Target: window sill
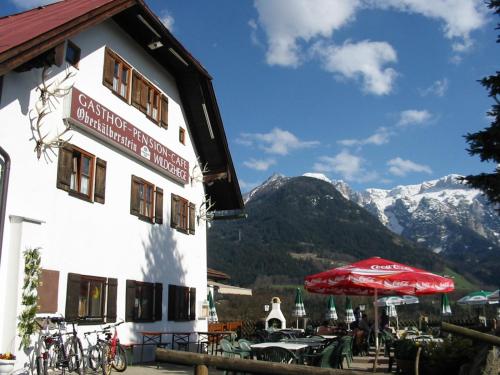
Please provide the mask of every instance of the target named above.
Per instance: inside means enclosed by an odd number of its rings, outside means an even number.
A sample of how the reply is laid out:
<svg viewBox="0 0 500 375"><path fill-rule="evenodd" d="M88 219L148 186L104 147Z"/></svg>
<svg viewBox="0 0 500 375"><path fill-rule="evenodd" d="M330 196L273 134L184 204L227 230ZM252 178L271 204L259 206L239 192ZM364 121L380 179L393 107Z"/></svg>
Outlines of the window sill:
<svg viewBox="0 0 500 375"><path fill-rule="evenodd" d="M154 224L154 222L153 218L142 215L133 215L135 216L140 220L146 222L150 224Z"/></svg>
<svg viewBox="0 0 500 375"><path fill-rule="evenodd" d="M90 196L83 194L79 192L73 190L69 190L68 193L70 196L86 201L90 203L94 203Z"/></svg>

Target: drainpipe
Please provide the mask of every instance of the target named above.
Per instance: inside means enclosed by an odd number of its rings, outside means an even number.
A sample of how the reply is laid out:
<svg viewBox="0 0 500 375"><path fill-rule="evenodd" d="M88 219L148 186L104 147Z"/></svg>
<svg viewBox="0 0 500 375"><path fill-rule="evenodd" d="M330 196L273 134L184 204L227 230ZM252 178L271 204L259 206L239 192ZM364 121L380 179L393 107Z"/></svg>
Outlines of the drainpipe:
<svg viewBox="0 0 500 375"><path fill-rule="evenodd" d="M8 187L9 183L9 176L11 160L7 152L0 146L0 157L2 157L4 162L4 167L2 173L3 176L1 180L2 186L1 185L0 206L0 262L1 264L2 253L3 235L5 220L6 208Z"/></svg>

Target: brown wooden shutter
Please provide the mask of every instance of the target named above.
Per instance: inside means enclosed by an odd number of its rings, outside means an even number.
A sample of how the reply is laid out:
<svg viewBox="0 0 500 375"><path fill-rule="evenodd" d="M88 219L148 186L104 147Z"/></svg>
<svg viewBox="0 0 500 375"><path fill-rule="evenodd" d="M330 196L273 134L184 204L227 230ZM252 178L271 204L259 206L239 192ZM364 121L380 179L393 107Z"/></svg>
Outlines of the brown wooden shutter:
<svg viewBox="0 0 500 375"><path fill-rule="evenodd" d="M131 187L131 194L130 209L130 213L133 215L139 216L140 212L140 205L139 188L141 184L142 183L140 179L135 176L132 176Z"/></svg>
<svg viewBox="0 0 500 375"><path fill-rule="evenodd" d="M171 227L176 228L179 226L179 218L177 214L177 213L179 209L180 200L178 196L173 194L172 193L171 200Z"/></svg>
<svg viewBox="0 0 500 375"><path fill-rule="evenodd" d="M97 158L96 163L95 182L94 197L94 201L103 204L105 203L105 196L106 174L106 167L107 163L104 160Z"/></svg>
<svg viewBox="0 0 500 375"><path fill-rule="evenodd" d="M148 98L149 92L149 88L148 84L144 81L141 81L140 103L140 108L144 111L148 110L147 109Z"/></svg>
<svg viewBox="0 0 500 375"><path fill-rule="evenodd" d="M166 96L162 94L161 99L161 107L160 112L161 110L160 121L160 126L166 129L168 128L168 100Z"/></svg>
<svg viewBox="0 0 500 375"><path fill-rule="evenodd" d="M135 304L136 286L136 282L132 280L126 280L126 297L125 316L125 320L128 322L134 321L134 310Z"/></svg>
<svg viewBox="0 0 500 375"><path fill-rule="evenodd" d="M69 144L59 149L58 161L57 184L56 183L57 188L67 191L71 190L70 189L70 185L72 170L72 165L73 153L72 148Z"/></svg>
<svg viewBox="0 0 500 375"><path fill-rule="evenodd" d="M135 71L133 72L132 83L132 96L131 94L132 99L131 100L133 105L139 108L140 107L141 91L141 81L139 76L137 72Z"/></svg>
<svg viewBox="0 0 500 375"><path fill-rule="evenodd" d="M114 57L110 54L110 52L106 50L105 55L104 67L103 78L103 84L111 89L113 89L113 82L115 66L115 61Z"/></svg>
<svg viewBox="0 0 500 375"><path fill-rule="evenodd" d="M189 203L189 233L191 234L195 234L196 220L196 207L194 203Z"/></svg>
<svg viewBox="0 0 500 375"><path fill-rule="evenodd" d="M153 320L156 321L161 321L162 319L162 297L163 291L162 284L160 283L155 283L154 290L154 308L153 315L154 313Z"/></svg>
<svg viewBox="0 0 500 375"><path fill-rule="evenodd" d="M66 300L65 316L66 320L74 320L78 319L79 298L81 282L81 275L77 274L69 273L68 276Z"/></svg>
<svg viewBox="0 0 500 375"><path fill-rule="evenodd" d="M156 187L155 194L155 221L158 225L163 223L163 191L160 187Z"/></svg>
<svg viewBox="0 0 500 375"><path fill-rule="evenodd" d="M107 290L106 319L106 323L115 322L117 317L117 287L118 281L114 278L108 278L107 283Z"/></svg>
<svg viewBox="0 0 500 375"><path fill-rule="evenodd" d="M176 320L176 295L177 287L174 285L169 284L168 289L168 320L172 321Z"/></svg>
<svg viewBox="0 0 500 375"><path fill-rule="evenodd" d="M41 274L40 283L37 289L38 303L38 313L56 313L58 310L58 297L59 275L59 271L50 270L42 269Z"/></svg>
<svg viewBox="0 0 500 375"><path fill-rule="evenodd" d="M189 290L189 320L196 320L196 288L188 288Z"/></svg>

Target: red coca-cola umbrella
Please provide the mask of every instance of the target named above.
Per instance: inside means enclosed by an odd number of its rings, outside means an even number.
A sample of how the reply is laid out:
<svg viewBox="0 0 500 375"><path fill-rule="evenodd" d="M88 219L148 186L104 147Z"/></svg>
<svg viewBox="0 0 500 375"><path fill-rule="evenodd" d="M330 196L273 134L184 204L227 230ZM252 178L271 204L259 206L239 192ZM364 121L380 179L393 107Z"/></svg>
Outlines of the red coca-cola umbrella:
<svg viewBox="0 0 500 375"><path fill-rule="evenodd" d="M339 294L352 295L373 295L376 301L378 295L392 295L396 294L407 295L424 295L438 293L447 293L454 290L454 284L453 280L430 272L378 257L373 257L364 260L305 277L305 289L310 292L315 293L339 295ZM377 339L378 327L377 310L375 306L375 334Z"/></svg>

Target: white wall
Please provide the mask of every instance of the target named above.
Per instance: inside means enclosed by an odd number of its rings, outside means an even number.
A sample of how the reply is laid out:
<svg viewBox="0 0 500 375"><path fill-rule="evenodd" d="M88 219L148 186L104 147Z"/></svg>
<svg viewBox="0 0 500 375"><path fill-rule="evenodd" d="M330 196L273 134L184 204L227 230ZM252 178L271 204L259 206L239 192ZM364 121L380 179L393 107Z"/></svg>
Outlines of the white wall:
<svg viewBox="0 0 500 375"><path fill-rule="evenodd" d="M134 331L147 330L207 330L206 320L179 323L167 321L168 284L184 285L197 288L198 307L206 297L206 226L204 220L197 225L195 236L170 229L170 193L179 195L196 204L198 209L204 197L203 186L200 182L183 186L147 167L109 145L77 130L72 131L71 143L107 161L105 204L91 203L69 196L67 192L56 188L57 154L49 152L37 161L30 127L29 114L39 94L35 89L41 78L41 69L35 69L24 73L10 73L5 76L0 107L0 144L9 154L12 160L3 248L13 256L22 253L25 246L42 246L42 268L60 271L58 308L63 314L65 310L67 272L114 278L118 278L117 317L125 318L125 279L163 283L163 318L162 322L138 324L126 323L119 327L122 341L136 340ZM188 129L174 78L148 57L142 49L118 27L111 20L71 39L83 51L78 70L70 68L75 71L74 86L165 145L190 163L190 171L197 162L196 154L188 131L185 146L178 141L178 126ZM169 98L169 127L166 131L149 120L143 113L123 101L102 84L102 75L105 45L111 48L162 90ZM136 175L162 188L164 192L164 225L147 223L130 214L130 197L131 175ZM7 310L12 303L9 287L14 284L13 276L7 277L8 260L3 257L0 269L0 352L13 350L11 331L5 327L16 323L12 320L6 321ZM8 219L9 215L31 218L43 222L37 235L22 232L19 240L17 229ZM62 106L60 102L43 126L46 131L55 126L62 126ZM62 69L53 66L51 78L60 79L65 74ZM18 303L16 314L21 310Z"/></svg>

